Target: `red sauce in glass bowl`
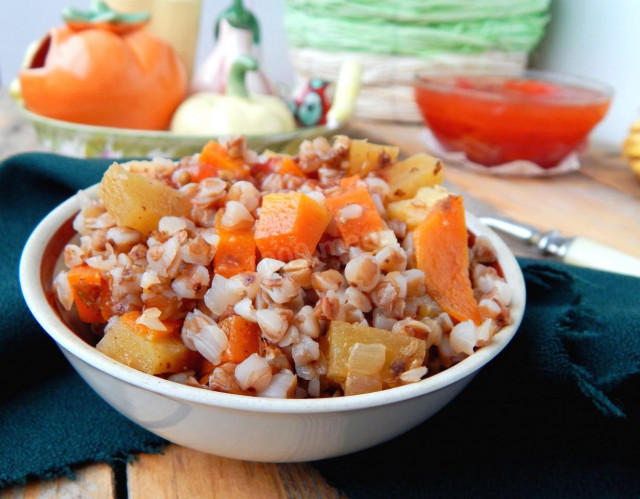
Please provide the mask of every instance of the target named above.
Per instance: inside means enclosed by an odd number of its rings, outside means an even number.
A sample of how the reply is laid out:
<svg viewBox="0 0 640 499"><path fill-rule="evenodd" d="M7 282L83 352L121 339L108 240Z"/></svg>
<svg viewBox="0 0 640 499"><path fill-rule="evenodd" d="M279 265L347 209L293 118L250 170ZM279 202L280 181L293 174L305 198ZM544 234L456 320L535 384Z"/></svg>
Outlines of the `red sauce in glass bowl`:
<svg viewBox="0 0 640 499"><path fill-rule="evenodd" d="M533 71L524 73L524 77L510 77L490 75L418 74L415 81L415 98L426 123L443 147L451 151L463 151L471 161L487 166L492 166L520 159L530 160L545 168L554 167L567 155L580 146L594 126L605 116L610 103L611 93L608 87L594 82L586 82L580 79Z"/></svg>

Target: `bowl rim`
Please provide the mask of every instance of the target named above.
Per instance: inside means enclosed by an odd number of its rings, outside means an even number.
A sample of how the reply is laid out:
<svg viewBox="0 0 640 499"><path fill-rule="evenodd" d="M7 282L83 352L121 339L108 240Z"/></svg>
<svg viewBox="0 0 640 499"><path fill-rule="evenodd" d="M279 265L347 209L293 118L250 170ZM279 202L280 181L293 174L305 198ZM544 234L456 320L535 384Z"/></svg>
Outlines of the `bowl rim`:
<svg viewBox="0 0 640 499"><path fill-rule="evenodd" d="M491 342L457 364L433 376L415 383L373 393L332 398L310 399L277 399L222 393L184 385L141 372L117 362L86 343L65 324L50 304L41 285L41 261L49 241L61 226L79 210L79 202L77 193L53 209L33 230L22 252L19 268L19 278L22 292L28 307L37 321L62 350L69 353L98 370L128 384L174 399L202 405L251 412L294 414L331 413L359 410L400 402L440 390L474 374L499 353L511 341L521 322L524 312L526 293L523 275L514 255L505 244L492 230L480 223L476 217L467 212L467 225L475 233L487 236L495 246L500 264L512 290L511 316L513 322L494 335ZM97 184L83 191L90 196L96 196Z"/></svg>
<svg viewBox="0 0 640 499"><path fill-rule="evenodd" d="M544 104L565 105L582 105L586 103L603 103L611 100L615 91L611 85L594 79L572 74L533 69L501 70L475 69L423 69L416 72L413 79L413 85L415 90L420 88L475 97L503 102L518 102L527 101ZM543 81L562 86L570 86L597 92L592 96L581 96L569 99L543 95L519 94L507 94L474 88L463 88L442 80L439 78L452 78L455 77L464 77L468 78L481 77L511 78Z"/></svg>

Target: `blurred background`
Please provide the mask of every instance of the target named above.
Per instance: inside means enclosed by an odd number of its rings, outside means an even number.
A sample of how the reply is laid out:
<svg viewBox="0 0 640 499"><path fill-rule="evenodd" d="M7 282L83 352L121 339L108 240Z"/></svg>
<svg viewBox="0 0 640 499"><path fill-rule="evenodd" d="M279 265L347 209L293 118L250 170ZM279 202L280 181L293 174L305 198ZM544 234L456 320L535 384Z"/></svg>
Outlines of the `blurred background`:
<svg viewBox="0 0 640 499"><path fill-rule="evenodd" d="M438 63L446 64L451 55L488 60L495 65L524 64L529 51L529 66L594 78L614 86L615 96L606 119L595 129L592 138L599 146L618 148L627 134L629 127L640 115L640 67L635 49L640 46L640 30L634 28L633 23L640 18L640 2L629 0L606 2L599 0L518 0L509 2L527 13L505 21L503 12L494 8L488 16L496 18L478 24L471 20L463 22L485 2L473 3L477 8L453 9L453 14L444 10L442 20L431 18L431 22L445 22L447 35L458 34L459 40L443 39L440 32L432 32L427 27L416 36L398 31L367 29L379 21L375 16L387 15L430 22L423 12L399 11L395 2L368 2L374 10L368 25L360 21L349 25L349 2L289 0L246 0L244 5L256 15L262 27L261 54L264 72L275 82L293 85L296 75L335 73L340 53L361 52L369 44L370 59L365 59L364 86L356 115L367 118L409 119L413 103L407 103L408 88L402 88L404 75L412 74L411 59L416 56L426 59L440 58ZM0 21L0 73L5 87L18 72L26 47L50 28L61 23L61 11L64 6L88 7L88 0L24 0L5 3ZM202 0L195 66L201 64L213 48L213 26L219 15L232 2L217 0ZM465 41L466 36L480 40L500 40L508 53L474 54ZM435 43L438 54L423 50L427 43ZM339 36L342 28L353 36L349 39ZM395 53L390 59L384 52ZM414 46L406 40L416 40Z"/></svg>

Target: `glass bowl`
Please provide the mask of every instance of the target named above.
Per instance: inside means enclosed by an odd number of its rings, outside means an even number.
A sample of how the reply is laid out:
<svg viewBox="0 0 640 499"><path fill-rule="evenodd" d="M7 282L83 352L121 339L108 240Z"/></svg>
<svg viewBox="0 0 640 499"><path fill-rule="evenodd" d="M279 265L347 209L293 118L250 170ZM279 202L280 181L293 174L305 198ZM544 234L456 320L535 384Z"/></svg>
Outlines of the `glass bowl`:
<svg viewBox="0 0 640 499"><path fill-rule="evenodd" d="M443 147L449 151L464 152L469 160L488 167L499 165L516 160L529 160L546 169L556 166L570 153L578 149L598 122L602 120L608 110L612 96L612 89L605 84L571 76L530 70L514 74L495 73L478 71L423 71L416 74L414 82L415 99L426 124Z"/></svg>

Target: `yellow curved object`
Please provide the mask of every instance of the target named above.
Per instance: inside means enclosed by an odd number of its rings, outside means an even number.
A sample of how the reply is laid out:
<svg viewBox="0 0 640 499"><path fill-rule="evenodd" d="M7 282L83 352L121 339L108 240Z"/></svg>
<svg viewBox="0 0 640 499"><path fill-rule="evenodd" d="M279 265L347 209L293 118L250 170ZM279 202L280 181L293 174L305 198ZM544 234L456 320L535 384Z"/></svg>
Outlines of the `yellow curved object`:
<svg viewBox="0 0 640 499"><path fill-rule="evenodd" d="M360 63L354 60L348 60L343 63L339 73L334 94L333 103L327 114L327 121L330 127L345 123L353 113L360 88L362 69Z"/></svg>
<svg viewBox="0 0 640 499"><path fill-rule="evenodd" d="M622 155L628 159L631 170L636 173L636 174L640 180L640 120L638 120L631 125L629 135L623 144L622 151Z"/></svg>

